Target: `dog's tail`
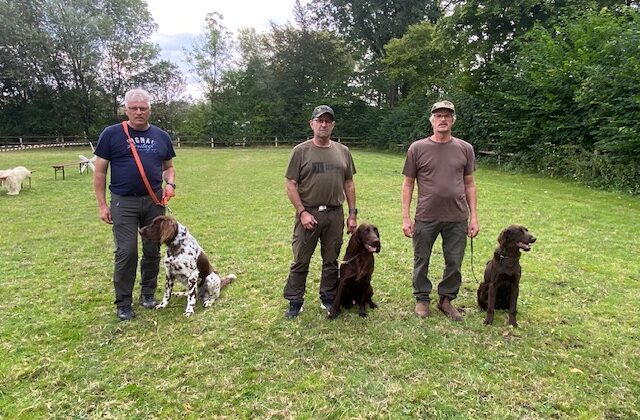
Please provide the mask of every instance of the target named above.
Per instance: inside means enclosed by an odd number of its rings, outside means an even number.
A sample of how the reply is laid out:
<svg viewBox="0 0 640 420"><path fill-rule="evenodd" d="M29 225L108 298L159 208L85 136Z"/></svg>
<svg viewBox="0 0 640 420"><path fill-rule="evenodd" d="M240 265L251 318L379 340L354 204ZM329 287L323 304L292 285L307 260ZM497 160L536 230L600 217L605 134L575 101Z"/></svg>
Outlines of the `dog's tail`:
<svg viewBox="0 0 640 420"><path fill-rule="evenodd" d="M226 286L238 277L234 274L228 274L228 275L221 278L220 283L220 287L222 288Z"/></svg>

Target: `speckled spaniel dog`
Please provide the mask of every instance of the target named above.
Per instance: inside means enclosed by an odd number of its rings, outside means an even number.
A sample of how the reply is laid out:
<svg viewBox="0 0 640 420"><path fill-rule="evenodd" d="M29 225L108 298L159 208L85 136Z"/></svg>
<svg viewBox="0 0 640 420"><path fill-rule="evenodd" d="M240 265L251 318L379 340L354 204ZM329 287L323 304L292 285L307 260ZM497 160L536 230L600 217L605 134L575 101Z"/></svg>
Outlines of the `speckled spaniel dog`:
<svg viewBox="0 0 640 420"><path fill-rule="evenodd" d="M157 216L150 225L139 229L140 235L144 238L167 245L166 255L164 260L166 272L166 287L162 302L156 306L156 309L165 308L168 304L172 294L173 285L176 280L182 282L186 287L187 305L184 315L189 316L193 315L197 296L202 299L204 307L210 307L219 296L221 288L227 285L237 277L233 273L221 278L216 270L210 263L202 248L195 239L182 224L178 223L174 218L166 216Z"/></svg>

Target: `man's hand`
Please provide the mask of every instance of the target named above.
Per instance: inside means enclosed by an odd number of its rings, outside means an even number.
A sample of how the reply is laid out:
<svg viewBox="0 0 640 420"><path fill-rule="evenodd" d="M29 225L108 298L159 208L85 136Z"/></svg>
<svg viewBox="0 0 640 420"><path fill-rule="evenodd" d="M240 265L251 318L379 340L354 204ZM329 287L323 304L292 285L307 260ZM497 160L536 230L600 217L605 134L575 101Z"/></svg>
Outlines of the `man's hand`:
<svg viewBox="0 0 640 420"><path fill-rule="evenodd" d="M477 220L471 220L468 226L468 236L472 238L476 237L478 234L480 229Z"/></svg>
<svg viewBox="0 0 640 420"><path fill-rule="evenodd" d="M162 204L166 206L171 198L175 196L175 192L173 186L168 184L165 187L164 192L163 190Z"/></svg>
<svg viewBox="0 0 640 420"><path fill-rule="evenodd" d="M349 233L349 234L353 234L356 231L357 227L357 216L354 214L349 214L348 218L347 219L347 229Z"/></svg>
<svg viewBox="0 0 640 420"><path fill-rule="evenodd" d="M299 215L301 223L306 230L314 230L317 224L317 221L313 215L309 212L305 210L303 210Z"/></svg>
<svg viewBox="0 0 640 420"><path fill-rule="evenodd" d="M104 222L108 224L112 224L113 223L110 209L108 206L104 205L103 206L99 206L99 213L100 219Z"/></svg>
<svg viewBox="0 0 640 420"><path fill-rule="evenodd" d="M413 236L414 230L414 222L409 218L404 218L403 221L403 225L402 229L405 236L410 238Z"/></svg>

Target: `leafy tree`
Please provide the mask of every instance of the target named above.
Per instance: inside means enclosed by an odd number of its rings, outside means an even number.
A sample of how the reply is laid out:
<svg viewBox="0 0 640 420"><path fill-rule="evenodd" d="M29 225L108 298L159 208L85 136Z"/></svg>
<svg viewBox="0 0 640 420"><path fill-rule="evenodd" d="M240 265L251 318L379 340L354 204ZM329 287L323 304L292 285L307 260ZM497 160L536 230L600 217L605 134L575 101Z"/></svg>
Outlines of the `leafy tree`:
<svg viewBox="0 0 640 420"><path fill-rule="evenodd" d="M426 20L435 23L442 14L439 1L433 0L367 0L363 1L345 0L320 0L312 3L308 6L314 12L318 26L337 31L349 44L357 58L360 71L356 76L357 80L363 87L362 92L365 96L379 105L387 101L392 105L396 103L398 87L394 84L390 84L384 73L381 61L385 56L385 45L392 39L402 37L409 26Z"/></svg>
<svg viewBox="0 0 640 420"><path fill-rule="evenodd" d="M204 86L209 101L213 104L217 93L220 87L221 80L225 71L231 68L231 61L233 44L230 33L222 23L223 17L220 13L212 12L207 15L203 29L203 35L198 38L194 43L190 51L185 51L188 60L200 81Z"/></svg>
<svg viewBox="0 0 640 420"><path fill-rule="evenodd" d="M117 107L125 89L131 86L135 77L149 70L157 58L157 48L148 42L148 38L155 27L144 3L127 3L122 0L0 0L0 67L3 71L0 76L2 115L0 119L0 130L6 133L79 134L93 134L108 122L109 101L113 118L117 118ZM21 115L32 115L27 121Z"/></svg>
<svg viewBox="0 0 640 420"><path fill-rule="evenodd" d="M493 66L492 75L468 101L475 104L475 127L468 127L476 132L484 132L497 147L509 147L519 152L521 164L528 165L538 170L570 176L592 182L590 178L607 179L608 184L638 192L640 180L640 136L640 87L640 52L637 42L640 38L639 13L630 9L617 14L604 9L599 12L590 12L579 18L567 18L567 22L550 29L538 25L517 42L518 53L512 62Z"/></svg>
<svg viewBox="0 0 640 420"><path fill-rule="evenodd" d="M344 43L328 32L297 29L290 25L279 27L274 25L269 36L269 69L273 76L273 90L278 94L278 99L275 103L277 119L273 122L277 132L281 133L306 131L306 122L313 107L320 103L340 104L345 102L345 98L350 97L349 79L354 67L354 63Z"/></svg>
<svg viewBox="0 0 640 420"><path fill-rule="evenodd" d="M126 90L140 84L141 76L150 71L158 57L159 53L158 47L149 41L149 37L157 28L147 8L146 3L121 0L102 0L99 26L100 32L100 49L102 60L100 64L100 83L110 98L113 121L119 121L118 111L124 94Z"/></svg>

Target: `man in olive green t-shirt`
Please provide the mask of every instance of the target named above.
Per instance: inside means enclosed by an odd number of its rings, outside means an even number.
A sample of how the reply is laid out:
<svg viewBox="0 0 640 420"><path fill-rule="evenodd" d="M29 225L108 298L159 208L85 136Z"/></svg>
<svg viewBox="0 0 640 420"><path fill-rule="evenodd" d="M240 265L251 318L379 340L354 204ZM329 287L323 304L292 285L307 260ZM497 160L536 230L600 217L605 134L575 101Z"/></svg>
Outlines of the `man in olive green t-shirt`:
<svg viewBox="0 0 640 420"><path fill-rule="evenodd" d="M344 222L343 203L346 197L348 207L347 230L352 234L357 226L356 217L357 213L354 181L353 176L356 172L351 153L347 147L330 139L335 123L335 112L327 105L320 105L313 110L310 122L314 135L312 139L299 144L293 148L285 175L287 194L296 211L296 216L292 241L293 259L284 291L284 298L289 301L289 309L286 313L286 318L294 318L302 312L306 283L310 261L319 239L321 244L322 270L320 286L321 307L329 311L336 293L338 278L338 258L342 244Z"/></svg>

